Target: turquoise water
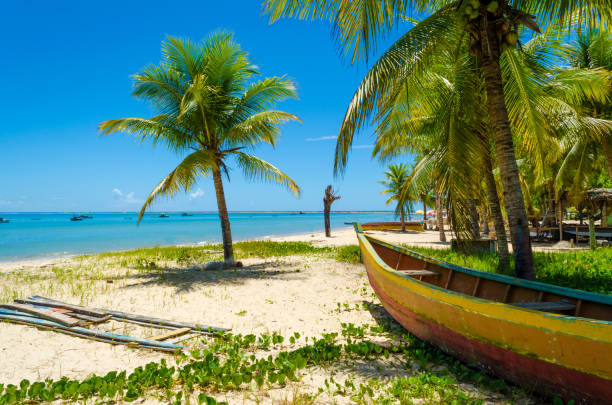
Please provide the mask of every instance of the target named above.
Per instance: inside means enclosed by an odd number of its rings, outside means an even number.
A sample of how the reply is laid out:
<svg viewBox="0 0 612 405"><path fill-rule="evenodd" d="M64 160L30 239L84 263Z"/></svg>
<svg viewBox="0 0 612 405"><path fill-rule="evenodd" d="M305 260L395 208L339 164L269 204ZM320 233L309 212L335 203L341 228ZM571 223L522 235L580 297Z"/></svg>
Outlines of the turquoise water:
<svg viewBox="0 0 612 405"><path fill-rule="evenodd" d="M220 242L221 237L218 213L194 213L193 216L184 217L179 213L169 213L169 218L160 218L158 213L146 213L140 225L136 225L137 213L92 213L93 218L80 221L70 221L72 214L46 214L36 213L0 214L2 218L9 219L10 223L0 223L0 261L90 253L163 245ZM323 231L323 216L321 212L299 214L295 212L259 213L230 213L230 219L234 241L271 236L278 236ZM393 212L333 212L331 216L332 230L348 227L344 222L357 222L388 221L393 220Z"/></svg>

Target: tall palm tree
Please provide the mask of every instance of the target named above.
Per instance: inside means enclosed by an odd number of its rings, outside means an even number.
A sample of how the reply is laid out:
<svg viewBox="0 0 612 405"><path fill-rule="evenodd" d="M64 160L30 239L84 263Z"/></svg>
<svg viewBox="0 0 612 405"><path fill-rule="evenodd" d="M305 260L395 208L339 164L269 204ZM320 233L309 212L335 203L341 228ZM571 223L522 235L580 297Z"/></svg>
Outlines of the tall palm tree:
<svg viewBox="0 0 612 405"><path fill-rule="evenodd" d="M141 208L138 219L139 223L145 211L157 198L166 195L172 196L181 190L188 191L199 177L213 176L223 240L224 256L224 268L236 265L233 253L231 231L223 184L223 173L229 178L228 162L231 158L247 178L279 183L298 196L300 192L298 185L283 172L271 164L247 152L263 142L274 146L280 133L279 125L284 122L299 119L292 114L272 109L277 102L297 96L294 84L285 77L272 77L254 81L260 74L239 45L234 42L231 34L219 32L213 34L201 43L169 37L162 43L163 61L158 65L150 65L134 76L134 96L150 103L160 114L150 118L125 118L101 122L100 131L105 135L120 131L135 135L142 141L149 140L154 144L162 141L170 150L183 154L190 152L152 191Z"/></svg>
<svg viewBox="0 0 612 405"><path fill-rule="evenodd" d="M577 0L558 1L554 0L459 0L455 1L421 0L352 1L308 0L265 0L264 7L273 21L283 17L331 20L334 32L345 52L352 54L352 61L369 55L376 47L378 39L391 30L396 29L406 16L416 11L431 11L432 15L417 24L388 49L373 66L360 85L349 105L339 135L336 152L335 169L340 172L345 168L354 133L369 122L369 117L382 98L388 95L392 83L418 73L432 62L442 45L458 40L468 43L472 54L479 58L483 72L489 121L492 130L508 215L517 276L535 278L526 211L524 204L510 123L504 97L504 87L500 58L503 52L519 45L519 29L522 25L539 33L539 25L546 26L555 21L566 27L574 27L581 23L591 26L612 21L612 5L609 0L595 0L588 2ZM378 111L379 117L385 113Z"/></svg>
<svg viewBox="0 0 612 405"><path fill-rule="evenodd" d="M389 104L388 113L379 119L376 131L377 137L372 155L384 159L398 157L405 153L423 154L411 176L411 183L416 189L436 178L452 209L453 228L459 237L475 237L474 225L470 236L470 225L465 216L475 212L473 199L488 200L497 236L501 268L507 267L509 263L505 228L493 170L496 165L496 156L490 142L492 135L486 112L484 82L477 59L470 57L466 46L458 48L454 46L447 49L441 48L438 62L423 70L422 74L397 83L390 91L399 96L381 101ZM551 174L550 167L562 153L556 135L562 133L578 137L586 133L599 136L608 127L606 122L582 115L568 101L600 100L605 94L605 77L600 72L575 69L554 75L559 69L541 60L542 51L558 49L562 52L555 31L539 36L524 44L522 51L510 50L502 55L501 65L504 76L504 93L509 110L510 123L519 143L518 153L529 158L535 177L541 181ZM486 186L484 194L481 184L483 179Z"/></svg>
<svg viewBox="0 0 612 405"><path fill-rule="evenodd" d="M411 211L411 202L410 197L404 190L409 179L409 172L407 164L390 164L385 174L386 179L378 182L386 188L380 192L389 196L386 202L387 206L395 202L396 206L395 211L396 215L400 217L401 225L401 231L405 233L405 221L406 213Z"/></svg>

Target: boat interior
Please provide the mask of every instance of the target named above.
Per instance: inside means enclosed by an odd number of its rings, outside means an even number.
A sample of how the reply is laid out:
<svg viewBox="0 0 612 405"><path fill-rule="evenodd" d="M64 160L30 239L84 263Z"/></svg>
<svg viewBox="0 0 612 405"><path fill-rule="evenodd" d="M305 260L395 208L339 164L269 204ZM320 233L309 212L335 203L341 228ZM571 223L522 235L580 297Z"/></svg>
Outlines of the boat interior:
<svg viewBox="0 0 612 405"><path fill-rule="evenodd" d="M479 298L507 304L526 309L605 321L612 321L612 297L535 282L517 279L512 277L469 269L433 259L428 258L412 251L389 244L367 236L363 235L370 243L376 253L390 268L410 277L445 289Z"/></svg>

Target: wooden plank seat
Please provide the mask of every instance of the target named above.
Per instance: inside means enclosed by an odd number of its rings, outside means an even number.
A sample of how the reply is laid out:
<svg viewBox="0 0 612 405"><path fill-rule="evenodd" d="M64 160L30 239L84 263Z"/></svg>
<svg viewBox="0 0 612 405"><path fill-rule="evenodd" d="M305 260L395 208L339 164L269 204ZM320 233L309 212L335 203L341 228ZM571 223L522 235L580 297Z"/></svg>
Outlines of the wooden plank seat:
<svg viewBox="0 0 612 405"><path fill-rule="evenodd" d="M398 271L402 273L403 274L413 277L417 277L421 276L425 277L429 276L433 277L434 276L440 276L440 273L438 272L427 270L409 270L411 269L404 270L400 269L396 271Z"/></svg>
<svg viewBox="0 0 612 405"><path fill-rule="evenodd" d="M567 311L576 309L576 305L566 301L557 301L555 302L519 302L509 303L511 305L523 308L541 311L548 312Z"/></svg>

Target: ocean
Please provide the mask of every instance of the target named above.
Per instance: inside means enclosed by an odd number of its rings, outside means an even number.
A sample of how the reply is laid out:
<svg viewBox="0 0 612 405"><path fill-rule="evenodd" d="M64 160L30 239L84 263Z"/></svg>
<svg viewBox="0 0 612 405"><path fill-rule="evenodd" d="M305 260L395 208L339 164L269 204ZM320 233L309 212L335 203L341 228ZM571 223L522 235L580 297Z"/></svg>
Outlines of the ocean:
<svg viewBox="0 0 612 405"><path fill-rule="evenodd" d="M191 216L183 216L179 213L168 213L169 217L161 218L159 213L146 213L140 225L136 225L137 213L89 213L93 218L77 221L71 221L72 214L64 213L36 213L0 214L1 218L8 219L10 223L0 223L0 261L62 256L178 244L217 243L221 241L220 223L217 212L196 212ZM230 222L234 241L323 231L323 212L235 212L230 214ZM346 222L390 221L395 219L392 212L332 212L331 217L332 230L349 227Z"/></svg>

